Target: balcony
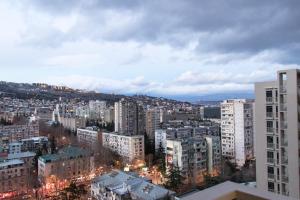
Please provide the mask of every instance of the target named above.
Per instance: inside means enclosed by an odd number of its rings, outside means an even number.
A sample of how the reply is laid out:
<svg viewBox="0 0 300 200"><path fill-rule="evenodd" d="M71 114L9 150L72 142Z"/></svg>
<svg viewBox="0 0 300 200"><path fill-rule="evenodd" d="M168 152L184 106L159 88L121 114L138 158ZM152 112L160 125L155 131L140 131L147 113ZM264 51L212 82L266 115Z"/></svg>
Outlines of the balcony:
<svg viewBox="0 0 300 200"><path fill-rule="evenodd" d="M286 104L282 103L280 105L280 111L287 111L287 107Z"/></svg>
<svg viewBox="0 0 300 200"><path fill-rule="evenodd" d="M281 163L287 165L288 163L288 158L283 157L281 160Z"/></svg>
<svg viewBox="0 0 300 200"><path fill-rule="evenodd" d="M274 118L274 116L273 112L267 112L266 115L267 118Z"/></svg>
<svg viewBox="0 0 300 200"><path fill-rule="evenodd" d="M281 127L281 129L287 129L287 122L284 121L280 123Z"/></svg>
<svg viewBox="0 0 300 200"><path fill-rule="evenodd" d="M269 103L273 103L273 97L266 97L266 102Z"/></svg>
<svg viewBox="0 0 300 200"><path fill-rule="evenodd" d="M274 164L274 158L267 158L267 163Z"/></svg>
<svg viewBox="0 0 300 200"><path fill-rule="evenodd" d="M286 85L281 85L280 88L280 93L286 93L287 91Z"/></svg>
<svg viewBox="0 0 300 200"><path fill-rule="evenodd" d="M272 127L267 127L267 133L273 133L274 132L274 128Z"/></svg>
<svg viewBox="0 0 300 200"><path fill-rule="evenodd" d="M275 147L274 143L267 143L267 148L274 149L274 145Z"/></svg>
<svg viewBox="0 0 300 200"><path fill-rule="evenodd" d="M287 147L288 145L288 141L286 137L282 137L281 140L281 146Z"/></svg>
<svg viewBox="0 0 300 200"><path fill-rule="evenodd" d="M274 179L275 177L275 175L273 174L268 173L268 179Z"/></svg>
<svg viewBox="0 0 300 200"><path fill-rule="evenodd" d="M281 176L283 177L281 177L283 182L288 183L289 181L289 180L288 176L284 175Z"/></svg>

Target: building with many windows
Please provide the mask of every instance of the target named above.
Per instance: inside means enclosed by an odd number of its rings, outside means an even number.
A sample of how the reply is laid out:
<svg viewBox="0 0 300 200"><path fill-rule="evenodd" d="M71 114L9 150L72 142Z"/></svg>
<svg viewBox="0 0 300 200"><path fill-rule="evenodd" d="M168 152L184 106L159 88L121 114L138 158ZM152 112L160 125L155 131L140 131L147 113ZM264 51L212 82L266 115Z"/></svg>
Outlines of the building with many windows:
<svg viewBox="0 0 300 200"><path fill-rule="evenodd" d="M221 132L222 154L223 156L230 159L233 162L237 164L237 166L241 167L245 164L246 160L252 159L254 156L254 140L253 117L253 110L254 102L249 100L241 99L233 99L231 100L226 100L221 103Z"/></svg>
<svg viewBox="0 0 300 200"><path fill-rule="evenodd" d="M103 146L108 148L115 152L124 158L126 162L131 162L135 160L144 160L145 155L144 150L144 136L142 135L137 135L129 136L123 135L116 133L102 133L102 138Z"/></svg>
<svg viewBox="0 0 300 200"><path fill-rule="evenodd" d="M269 82L255 83L255 90L256 101L255 106L255 129L256 135L255 139L256 159L256 166L257 188L300 199L300 196L300 163L300 86L300 70L294 69L277 71L277 80Z"/></svg>
<svg viewBox="0 0 300 200"><path fill-rule="evenodd" d="M11 197L16 195L23 194L27 192L28 186L27 182L29 177L27 172L25 162L19 159L12 159L10 160L4 160L0 161L0 194L2 195L6 194L6 195Z"/></svg>
<svg viewBox="0 0 300 200"><path fill-rule="evenodd" d="M115 132L126 135L144 135L145 131L145 115L143 106L138 103L138 102L128 99L121 99L120 101L115 103Z"/></svg>
<svg viewBox="0 0 300 200"><path fill-rule="evenodd" d="M77 129L77 135L78 141L90 145L88 146L92 146L96 144L99 144L102 139L101 136L101 134L98 128L96 127L87 127L84 129Z"/></svg>
<svg viewBox="0 0 300 200"><path fill-rule="evenodd" d="M88 151L84 149L76 147L69 146L60 150L55 154L49 154L38 157L38 174L39 180L43 183L52 183L56 184L59 180L70 180L78 178L84 176L89 175L94 169L94 158L92 154Z"/></svg>

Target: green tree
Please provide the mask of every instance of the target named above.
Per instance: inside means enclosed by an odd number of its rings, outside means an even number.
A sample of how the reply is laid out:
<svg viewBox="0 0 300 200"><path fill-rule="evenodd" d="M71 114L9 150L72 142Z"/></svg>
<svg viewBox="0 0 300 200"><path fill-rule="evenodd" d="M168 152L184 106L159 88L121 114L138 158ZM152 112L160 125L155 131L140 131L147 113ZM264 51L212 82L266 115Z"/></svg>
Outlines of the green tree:
<svg viewBox="0 0 300 200"><path fill-rule="evenodd" d="M172 165L169 170L166 177L167 178L166 187L173 190L178 191L180 187L183 183L183 177L181 176L181 172L178 166L174 165Z"/></svg>

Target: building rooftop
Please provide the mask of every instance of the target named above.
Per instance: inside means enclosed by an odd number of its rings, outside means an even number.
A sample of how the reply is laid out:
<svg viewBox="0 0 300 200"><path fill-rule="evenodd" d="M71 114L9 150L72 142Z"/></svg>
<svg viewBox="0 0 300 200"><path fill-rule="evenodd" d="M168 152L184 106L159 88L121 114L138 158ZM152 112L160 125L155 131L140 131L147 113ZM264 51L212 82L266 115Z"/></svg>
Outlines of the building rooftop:
<svg viewBox="0 0 300 200"><path fill-rule="evenodd" d="M63 160L73 159L76 158L85 157L91 155L90 152L84 149L77 147L69 146L64 148L60 150L59 151L59 152L55 154L50 154L44 155L39 157L39 160L46 163L49 162L53 162Z"/></svg>
<svg viewBox="0 0 300 200"><path fill-rule="evenodd" d="M6 158L11 159L18 159L30 157L34 157L36 154L37 153L31 152L27 151L29 152L24 152L12 154L8 154L8 157Z"/></svg>
<svg viewBox="0 0 300 200"><path fill-rule="evenodd" d="M104 187L109 190L120 195L124 195L128 193L128 192L132 195L136 197L138 199L146 200L161 199L167 196L175 194L174 192L166 189L157 185L155 185L149 182L142 178L120 171L114 171L112 172L104 175L97 178L93 180L92 186L97 186Z"/></svg>
<svg viewBox="0 0 300 200"><path fill-rule="evenodd" d="M194 192L189 195L187 194L182 197L178 197L175 199L182 200L230 200L235 199L240 200L244 199L259 200L264 200L268 199L277 200L294 200L293 198L280 195L271 192L259 190L259 189L228 181L217 185L198 192Z"/></svg>
<svg viewBox="0 0 300 200"><path fill-rule="evenodd" d="M19 159L14 159L10 160L4 160L1 162L0 163L0 169L3 168L5 168L10 166L24 164L24 161L23 161Z"/></svg>

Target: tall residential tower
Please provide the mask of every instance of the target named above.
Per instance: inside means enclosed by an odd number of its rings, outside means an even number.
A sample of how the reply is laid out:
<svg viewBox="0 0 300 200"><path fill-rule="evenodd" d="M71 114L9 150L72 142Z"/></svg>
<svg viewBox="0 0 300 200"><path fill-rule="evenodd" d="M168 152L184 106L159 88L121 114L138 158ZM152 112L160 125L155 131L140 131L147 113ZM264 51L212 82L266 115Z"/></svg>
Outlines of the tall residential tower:
<svg viewBox="0 0 300 200"><path fill-rule="evenodd" d="M221 105L221 123L222 155L238 165L240 167L244 165L247 160L252 158L254 154L253 139L253 101L242 99L234 99L230 100L225 100Z"/></svg>
<svg viewBox="0 0 300 200"><path fill-rule="evenodd" d="M299 128L300 126L300 70L294 69L288 70L278 71L277 76L277 80L270 82L256 83L255 88L256 101L255 106L255 140L257 186L260 189L266 190L300 199L300 192L299 175L300 171L299 162L300 150L299 152L300 140Z"/></svg>

